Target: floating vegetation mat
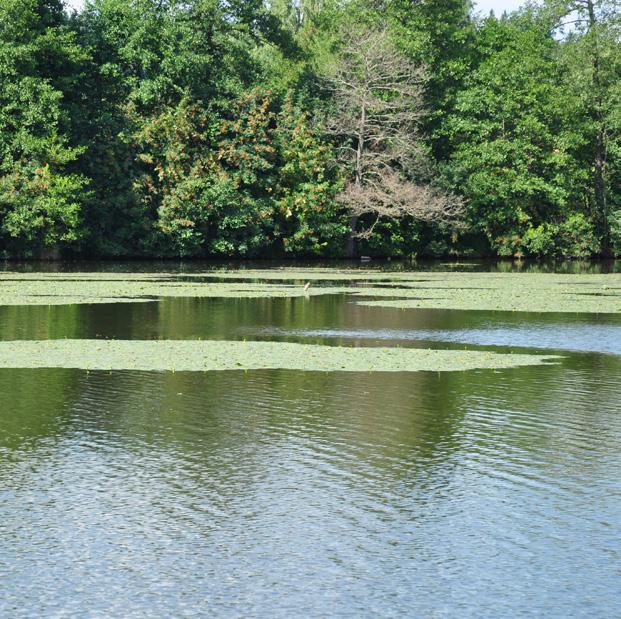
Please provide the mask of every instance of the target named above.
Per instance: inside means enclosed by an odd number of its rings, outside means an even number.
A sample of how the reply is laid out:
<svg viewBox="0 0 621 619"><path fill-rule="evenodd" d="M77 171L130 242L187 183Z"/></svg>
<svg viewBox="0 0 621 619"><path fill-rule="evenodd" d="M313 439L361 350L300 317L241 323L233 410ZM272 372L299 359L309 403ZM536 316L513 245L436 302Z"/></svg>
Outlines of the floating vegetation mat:
<svg viewBox="0 0 621 619"><path fill-rule="evenodd" d="M362 304L381 307L534 312L621 313L621 275L571 275L516 273L408 272L390 272L334 269L272 269L262 270L209 271L202 273L179 274L103 273L40 274L0 273L0 305L47 305L154 301L162 297L193 298L277 298L309 297L328 294L347 294ZM311 283L307 291L303 288L305 281Z"/></svg>
<svg viewBox="0 0 621 619"><path fill-rule="evenodd" d="M309 371L399 372L434 371L456 371L537 365L559 357L522 354L503 354L481 351L408 349L410 348L338 347L277 342L137 340L44 340L40 341L0 341L0 368L73 368L91 370L196 371L270 369L287 369Z"/></svg>
<svg viewBox="0 0 621 619"><path fill-rule="evenodd" d="M401 281L398 288L376 283L372 290L358 292L369 298L359 302L365 305L407 309L414 308L553 313L621 313L621 275L566 275L532 274L444 273L413 282Z"/></svg>
<svg viewBox="0 0 621 619"><path fill-rule="evenodd" d="M309 296L347 292L349 288L315 288L307 291L300 285L293 285L258 283L239 283L189 282L172 279L157 280L130 278L123 280L99 279L96 273L91 279L61 278L44 277L40 279L11 279L0 277L0 305L55 305L155 301L162 297L183 298L275 298Z"/></svg>

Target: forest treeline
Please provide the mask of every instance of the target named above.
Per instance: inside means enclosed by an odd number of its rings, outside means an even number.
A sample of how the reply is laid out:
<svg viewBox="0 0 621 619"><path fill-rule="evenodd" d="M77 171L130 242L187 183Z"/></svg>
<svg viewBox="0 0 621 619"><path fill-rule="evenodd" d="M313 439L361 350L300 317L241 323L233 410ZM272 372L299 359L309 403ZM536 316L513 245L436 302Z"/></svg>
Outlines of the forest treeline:
<svg viewBox="0 0 621 619"><path fill-rule="evenodd" d="M572 257L621 255L621 24L618 0L544 0L507 15L478 17L465 0L89 0L83 10L70 12L60 0L0 0L0 256L219 257L470 255Z"/></svg>

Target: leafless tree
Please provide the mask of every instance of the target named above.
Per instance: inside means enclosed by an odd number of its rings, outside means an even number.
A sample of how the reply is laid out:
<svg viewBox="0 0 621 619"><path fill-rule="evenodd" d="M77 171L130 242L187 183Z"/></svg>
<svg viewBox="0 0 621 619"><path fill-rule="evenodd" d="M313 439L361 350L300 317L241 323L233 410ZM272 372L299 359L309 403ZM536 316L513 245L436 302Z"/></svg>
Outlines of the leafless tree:
<svg viewBox="0 0 621 619"><path fill-rule="evenodd" d="M355 30L347 33L336 64L326 78L326 82L333 93L334 110L326 122L327 131L335 138L340 161L346 163L351 171L350 179L339 199L350 211L351 236L348 248L349 256L354 254L354 239L368 237L381 219L411 216L424 221L446 222L458 218L462 209L461 202L453 196L445 195L413 180L423 178L429 174L417 127L423 114L423 97L424 71L407 60L393 47L385 30Z"/></svg>

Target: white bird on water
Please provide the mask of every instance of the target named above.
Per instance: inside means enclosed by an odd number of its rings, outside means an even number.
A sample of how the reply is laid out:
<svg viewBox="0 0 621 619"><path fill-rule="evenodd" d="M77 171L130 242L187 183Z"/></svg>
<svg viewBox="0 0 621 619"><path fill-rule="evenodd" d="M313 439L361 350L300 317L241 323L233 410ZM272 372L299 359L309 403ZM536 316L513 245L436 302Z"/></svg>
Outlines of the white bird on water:
<svg viewBox="0 0 621 619"><path fill-rule="evenodd" d="M310 287L310 282L307 282L304 287L304 293L307 294Z"/></svg>

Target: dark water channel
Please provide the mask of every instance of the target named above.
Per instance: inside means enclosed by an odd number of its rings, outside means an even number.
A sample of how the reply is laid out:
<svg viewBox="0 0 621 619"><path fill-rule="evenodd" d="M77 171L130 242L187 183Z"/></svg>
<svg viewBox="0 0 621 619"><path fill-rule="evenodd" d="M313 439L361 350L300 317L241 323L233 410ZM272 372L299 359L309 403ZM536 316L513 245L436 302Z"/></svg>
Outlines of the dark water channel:
<svg viewBox="0 0 621 619"><path fill-rule="evenodd" d="M0 339L92 338L147 339L267 339L348 345L387 345L557 352L563 356L559 364L506 370L445 373L319 373L282 370L197 373L100 372L73 370L0 370L0 617L621 617L621 316L538 314L389 309L356 305L349 296L336 295L295 299L165 299L152 303L0 308Z"/></svg>

